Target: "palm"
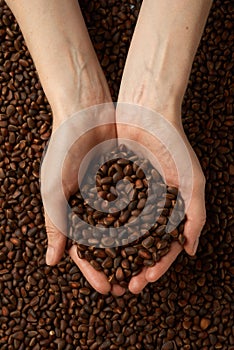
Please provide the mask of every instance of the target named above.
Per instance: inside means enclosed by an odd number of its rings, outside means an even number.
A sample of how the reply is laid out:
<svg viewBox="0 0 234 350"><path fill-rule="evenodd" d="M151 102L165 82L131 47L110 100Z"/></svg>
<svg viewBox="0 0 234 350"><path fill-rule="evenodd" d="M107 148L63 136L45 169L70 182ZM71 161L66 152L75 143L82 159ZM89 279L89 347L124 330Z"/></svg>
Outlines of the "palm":
<svg viewBox="0 0 234 350"><path fill-rule="evenodd" d="M176 126L175 131L181 139L184 149L177 154L173 154L173 148L177 151L181 146L174 143L170 151L170 145L166 147L156 138L152 134L152 128L150 133L146 129L135 127L131 121L127 127L126 122L130 120L124 113L124 117L119 115L117 126L118 137L129 139L138 142L140 148L143 144L148 152L149 158L154 166L154 156L158 158L156 162L160 164L161 170L164 174L164 179L167 184L171 186L179 187L181 194L185 201L185 205L186 221L184 229L184 233L186 240L184 247L188 254L194 255L197 247L200 232L205 222L205 210L204 191L205 183L203 174L198 160L185 135L181 126ZM130 291L134 293L138 293L150 282L154 282L164 274L182 250L181 245L177 242L173 242L169 253L165 256L153 267L144 268L140 274L132 278L129 284ZM182 160L184 151L189 157L190 166ZM149 119L149 125L155 125L155 119L151 124ZM129 117L133 117L130 112ZM179 158L179 162L175 161Z"/></svg>

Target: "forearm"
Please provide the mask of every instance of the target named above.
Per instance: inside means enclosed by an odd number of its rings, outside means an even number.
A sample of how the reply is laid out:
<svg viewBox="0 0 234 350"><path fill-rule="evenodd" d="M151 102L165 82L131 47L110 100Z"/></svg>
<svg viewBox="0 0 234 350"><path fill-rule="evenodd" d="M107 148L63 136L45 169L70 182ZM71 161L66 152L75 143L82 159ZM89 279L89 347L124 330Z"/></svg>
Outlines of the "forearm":
<svg viewBox="0 0 234 350"><path fill-rule="evenodd" d="M192 64L206 21L212 1L208 0L144 0L142 6L128 56L122 81L119 97L119 101L135 103L154 109L160 112L166 111L170 114L179 113L184 93L186 89Z"/></svg>
<svg viewBox="0 0 234 350"><path fill-rule="evenodd" d="M106 81L99 64L88 34L77 0L7 0L7 3L14 14L20 26L33 59L38 72L41 83L52 108L54 115L58 118L62 118L71 114L82 108L92 105L110 101L111 99Z"/></svg>

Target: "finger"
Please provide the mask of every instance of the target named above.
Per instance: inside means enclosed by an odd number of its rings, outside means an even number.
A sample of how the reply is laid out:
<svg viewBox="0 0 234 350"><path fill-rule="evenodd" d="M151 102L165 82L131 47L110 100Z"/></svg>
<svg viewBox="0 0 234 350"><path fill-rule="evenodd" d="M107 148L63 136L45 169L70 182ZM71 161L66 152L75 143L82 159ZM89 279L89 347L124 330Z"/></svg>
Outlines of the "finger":
<svg viewBox="0 0 234 350"><path fill-rule="evenodd" d="M46 263L53 266L59 262L63 255L65 248L67 237L61 232L59 230L52 222L46 212L45 213L45 224L48 240L48 245L46 255Z"/></svg>
<svg viewBox="0 0 234 350"><path fill-rule="evenodd" d="M111 293L116 296L122 296L125 292L125 288L124 288L119 285L116 284L112 285L111 289Z"/></svg>
<svg viewBox="0 0 234 350"><path fill-rule="evenodd" d="M199 237L206 220L206 215L204 195L200 194L201 195L194 196L192 199L188 209L186 213L186 220L184 230L184 234L186 238L186 241L184 245L184 248L189 255L195 255L199 241Z"/></svg>
<svg viewBox="0 0 234 350"><path fill-rule="evenodd" d="M182 250L182 249L181 245L177 242L173 242L171 245L171 249L170 250L166 255L161 258L159 262L157 262L155 266L147 268L145 275L147 282L154 282L160 278L168 269Z"/></svg>
<svg viewBox="0 0 234 350"><path fill-rule="evenodd" d="M139 294L144 288L147 284L148 282L145 275L146 271L147 271L146 268L143 268L141 272L136 276L132 277L129 284L129 291L134 294Z"/></svg>
<svg viewBox="0 0 234 350"><path fill-rule="evenodd" d="M77 254L77 249L76 245L74 245L69 249L69 254L73 260L77 265L85 277L95 290L102 294L109 294L107 293L111 291L111 286L103 272L98 271L93 268L89 263L88 261L84 259L80 259Z"/></svg>

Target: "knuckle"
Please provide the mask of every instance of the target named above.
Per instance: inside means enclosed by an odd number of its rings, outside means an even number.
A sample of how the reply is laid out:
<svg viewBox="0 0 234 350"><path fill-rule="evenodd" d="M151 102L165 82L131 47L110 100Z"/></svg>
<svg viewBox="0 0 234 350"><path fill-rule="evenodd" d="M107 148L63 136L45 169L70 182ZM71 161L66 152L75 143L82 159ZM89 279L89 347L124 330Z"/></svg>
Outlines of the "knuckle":
<svg viewBox="0 0 234 350"><path fill-rule="evenodd" d="M202 210L200 217L200 219L203 225L205 224L207 216L206 211L205 203L202 204L204 204Z"/></svg>
<svg viewBox="0 0 234 350"><path fill-rule="evenodd" d="M48 236L48 239L53 240L51 241L56 240L58 239L58 233L56 229L52 226L47 224L48 225L45 225L46 232Z"/></svg>
<svg viewBox="0 0 234 350"><path fill-rule="evenodd" d="M149 276L147 279L148 282L150 283L154 283L157 279L157 277L153 276Z"/></svg>
<svg viewBox="0 0 234 350"><path fill-rule="evenodd" d="M206 183L206 179L204 174L202 173L200 176L200 182L203 187L205 187Z"/></svg>
<svg viewBox="0 0 234 350"><path fill-rule="evenodd" d="M206 221L206 214L205 212L201 218L201 226L203 227L205 225Z"/></svg>
<svg viewBox="0 0 234 350"><path fill-rule="evenodd" d="M196 176L195 181L197 187L202 189L203 190L205 189L206 181L206 180L205 176L202 171L200 172L198 172L200 173Z"/></svg>
<svg viewBox="0 0 234 350"><path fill-rule="evenodd" d="M41 184L41 191L45 196L49 196L53 195L58 188L59 184L59 180L58 176L49 176L49 173L48 176L41 176L40 182Z"/></svg>

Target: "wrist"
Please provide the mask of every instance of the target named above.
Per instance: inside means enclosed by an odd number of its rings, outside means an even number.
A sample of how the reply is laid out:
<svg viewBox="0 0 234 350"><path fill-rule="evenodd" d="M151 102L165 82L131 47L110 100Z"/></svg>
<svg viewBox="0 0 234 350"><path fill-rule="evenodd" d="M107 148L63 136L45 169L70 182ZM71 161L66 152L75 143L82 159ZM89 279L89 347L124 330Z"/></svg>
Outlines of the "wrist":
<svg viewBox="0 0 234 350"><path fill-rule="evenodd" d="M139 105L152 110L160 114L174 125L181 126L181 109L183 97L179 92L175 92L170 86L163 87L163 84L155 84L155 86L154 85L145 83L132 85L131 89L128 85L122 85L120 94L118 98L118 102L121 103L121 102Z"/></svg>
<svg viewBox="0 0 234 350"><path fill-rule="evenodd" d="M187 70L181 71L178 78L178 74L172 74L170 61L171 55L166 55L165 53L158 58L154 56L154 52L147 53L147 57L142 56L132 59L133 56L130 57L126 64L119 95L118 102L125 102L140 105L153 110L163 115L167 119L176 122L181 119L181 108L184 94L186 89L188 77ZM147 66L143 63L148 61Z"/></svg>
<svg viewBox="0 0 234 350"><path fill-rule="evenodd" d="M96 105L111 102L111 96L104 75L95 64L89 63L88 68L84 67L81 71L70 67L71 68L66 69L66 77L57 83L57 84L46 87L50 94L46 93L53 112L53 124L60 124L75 113L83 109Z"/></svg>

